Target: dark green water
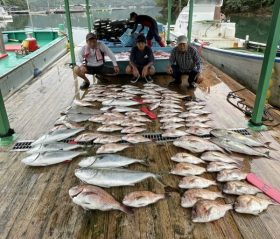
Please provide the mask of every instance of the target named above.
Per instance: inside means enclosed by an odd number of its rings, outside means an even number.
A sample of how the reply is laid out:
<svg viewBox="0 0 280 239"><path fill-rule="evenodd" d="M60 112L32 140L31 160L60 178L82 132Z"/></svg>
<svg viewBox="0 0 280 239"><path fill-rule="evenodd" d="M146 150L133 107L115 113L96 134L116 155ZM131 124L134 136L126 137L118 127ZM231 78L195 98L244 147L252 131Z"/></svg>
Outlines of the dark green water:
<svg viewBox="0 0 280 239"><path fill-rule="evenodd" d="M231 17L231 21L236 23L236 37L242 38L244 39L246 35L250 35L250 40L264 43L266 42L270 24L270 18L262 17L253 17L235 16ZM65 15L59 14L50 14L52 15L36 16L22 15L18 15L13 17L13 22L7 24L5 30L10 30L23 29L27 27L35 28L58 27L59 23L64 23L66 25ZM135 11L139 14L145 14L149 15L153 17L164 24L167 22L167 17L160 13L161 8L153 8L143 9L138 9L117 10L110 12L92 12L92 20L108 18L113 19L124 19L128 18L131 11ZM78 14L72 14L71 16L75 42L79 42L83 40L86 33L87 22L86 13ZM174 17L173 21L174 23L175 19Z"/></svg>

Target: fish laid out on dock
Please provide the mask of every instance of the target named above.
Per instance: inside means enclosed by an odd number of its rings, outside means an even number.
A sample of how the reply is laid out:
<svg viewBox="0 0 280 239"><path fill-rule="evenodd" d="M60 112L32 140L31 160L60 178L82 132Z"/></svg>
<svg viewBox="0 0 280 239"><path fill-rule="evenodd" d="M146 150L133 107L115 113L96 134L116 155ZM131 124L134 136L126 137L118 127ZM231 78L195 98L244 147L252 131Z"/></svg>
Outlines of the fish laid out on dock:
<svg viewBox="0 0 280 239"><path fill-rule="evenodd" d="M131 126L133 127L127 127L122 129L121 132L122 133L130 134L134 134L146 131L146 128L140 127L135 127Z"/></svg>
<svg viewBox="0 0 280 239"><path fill-rule="evenodd" d="M198 188L206 188L213 185L217 185L217 183L215 181L206 179L198 176L187 176L183 178L182 178L179 183L179 188L187 189Z"/></svg>
<svg viewBox="0 0 280 239"><path fill-rule="evenodd" d="M192 164L196 164L205 163L204 161L199 158L188 153L182 152L183 153L178 153L170 158L172 159L170 160L177 162L184 162Z"/></svg>
<svg viewBox="0 0 280 239"><path fill-rule="evenodd" d="M96 169L90 168L81 168L75 170L75 175L81 180L86 183L107 188L111 187L124 186L133 186L137 183L142 181L148 178L153 178L161 184L163 184L157 179L161 178L157 175L149 172L136 171L116 168L111 169L109 168Z"/></svg>
<svg viewBox="0 0 280 239"><path fill-rule="evenodd" d="M132 145L124 144L120 144L113 143L109 144L105 144L101 146L97 149L96 154L102 154L115 153L123 150L131 146Z"/></svg>
<svg viewBox="0 0 280 239"><path fill-rule="evenodd" d="M122 211L128 214L130 214L134 212L128 207L122 204L117 201L108 193L102 189L98 187L90 185L80 185L82 186L77 186L73 187L69 190L69 194L71 198L74 203L81 206L86 210L99 210L103 211L118 210Z"/></svg>
<svg viewBox="0 0 280 239"><path fill-rule="evenodd" d="M230 181L226 183L223 188L223 192L227 194L239 195L243 195L248 194L254 195L261 192L259 189L247 183L239 181Z"/></svg>
<svg viewBox="0 0 280 239"><path fill-rule="evenodd" d="M115 154L103 154L105 155L100 155L88 157L81 160L79 164L80 167L100 168L109 168L122 167L127 166L134 163L139 163L145 165L147 164L145 160L135 159L122 156Z"/></svg>
<svg viewBox="0 0 280 239"><path fill-rule="evenodd" d="M182 130L175 129L171 128L172 129L167 129L163 134L162 132L162 137L178 138L179 137L183 136L188 135L188 133Z"/></svg>
<svg viewBox="0 0 280 239"><path fill-rule="evenodd" d="M124 128L116 125L104 125L99 127L96 129L98 132L111 132L120 131Z"/></svg>
<svg viewBox="0 0 280 239"><path fill-rule="evenodd" d="M93 116L90 114L67 114L66 116L66 120L67 119L70 121L77 123L84 122L89 121L87 120Z"/></svg>
<svg viewBox="0 0 280 239"><path fill-rule="evenodd" d="M85 130L83 129L85 128L82 128L78 129L65 129L54 131L42 136L31 144L32 146L40 144L45 144L49 143L63 140L71 137Z"/></svg>
<svg viewBox="0 0 280 239"><path fill-rule="evenodd" d="M239 213L243 213L248 214L257 215L259 214L268 208L269 205L278 205L279 207L279 204L275 203L270 200L266 199L251 195L242 195L238 197L237 198L234 205L234 210Z"/></svg>
<svg viewBox="0 0 280 239"><path fill-rule="evenodd" d="M128 142L133 144L142 143L152 142L151 140L141 135L133 134L128 134L124 136L122 136L122 140L124 140Z"/></svg>
<svg viewBox="0 0 280 239"><path fill-rule="evenodd" d="M230 169L228 170L224 170L220 171L217 175L217 181L221 182L236 181L241 180L245 180L248 174L249 173L242 172L241 170L237 169Z"/></svg>
<svg viewBox="0 0 280 239"><path fill-rule="evenodd" d="M196 175L200 175L207 171L206 170L206 169L202 167L195 165L187 163L180 163L176 164L175 168L174 168L169 172L172 174L182 176Z"/></svg>
<svg viewBox="0 0 280 239"><path fill-rule="evenodd" d="M192 210L192 221L195 222L202 223L214 221L224 217L227 211L232 209L234 207L230 204L223 204L219 202L211 200L199 200L195 205Z"/></svg>
<svg viewBox="0 0 280 239"><path fill-rule="evenodd" d="M93 106L93 104L82 100L75 99L73 102L75 105L84 107L88 107Z"/></svg>
<svg viewBox="0 0 280 239"><path fill-rule="evenodd" d="M204 153L203 153L200 158L205 161L214 162L221 162L228 163L239 164L243 162L241 161L231 157L228 155L220 152L214 151L209 151Z"/></svg>
<svg viewBox="0 0 280 239"><path fill-rule="evenodd" d="M85 154L85 152L73 151L54 151L50 152L46 152L37 154L33 154L23 159L22 160L23 163L30 166L46 166L70 161L74 158Z"/></svg>
<svg viewBox="0 0 280 239"><path fill-rule="evenodd" d="M223 198L223 196L221 192L216 192L205 189L190 189L186 191L181 199L181 206L185 208L190 208L194 206L197 202L203 199L212 200L214 200L218 198Z"/></svg>
<svg viewBox="0 0 280 239"><path fill-rule="evenodd" d="M83 133L78 136L74 139L74 141L79 143L88 142L95 140L97 138L103 134L98 133L94 133L88 132L90 133Z"/></svg>
<svg viewBox="0 0 280 239"><path fill-rule="evenodd" d="M222 162L210 162L207 166L207 172L219 172L226 169L235 169L239 168L238 165L234 164L230 164Z"/></svg>
<svg viewBox="0 0 280 239"><path fill-rule="evenodd" d="M107 100L102 102L102 105L107 106L126 106L124 107L130 106L139 105L140 103L136 101L123 99L110 99L112 100Z"/></svg>
<svg viewBox="0 0 280 239"><path fill-rule="evenodd" d="M104 144L117 143L123 140L122 139L120 136L110 135L101 135L99 136L98 137L94 139L93 143L98 144Z"/></svg>
<svg viewBox="0 0 280 239"><path fill-rule="evenodd" d="M136 192L132 192L125 196L122 202L125 205L132 207L144 207L151 204L155 203L160 200L165 199L166 199L170 196L166 194L158 194L148 191L134 191Z"/></svg>
<svg viewBox="0 0 280 239"><path fill-rule="evenodd" d="M58 151L67 151L81 148L84 146L76 144L71 144L59 142L52 142L54 143L44 144L40 144L36 145L29 150L25 152L29 154L35 154L47 152Z"/></svg>

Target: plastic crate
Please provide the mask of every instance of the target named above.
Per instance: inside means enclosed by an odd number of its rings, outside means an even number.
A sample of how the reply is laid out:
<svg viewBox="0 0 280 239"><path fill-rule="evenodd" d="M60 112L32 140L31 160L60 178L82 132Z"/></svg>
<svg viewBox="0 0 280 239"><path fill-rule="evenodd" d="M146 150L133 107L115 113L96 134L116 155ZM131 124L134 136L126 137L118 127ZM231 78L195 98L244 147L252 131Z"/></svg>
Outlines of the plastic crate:
<svg viewBox="0 0 280 239"><path fill-rule="evenodd" d="M119 39L124 47L128 46L132 46L134 43L134 39L133 35L130 34L131 30L132 29L127 29L127 31L120 37L119 38Z"/></svg>

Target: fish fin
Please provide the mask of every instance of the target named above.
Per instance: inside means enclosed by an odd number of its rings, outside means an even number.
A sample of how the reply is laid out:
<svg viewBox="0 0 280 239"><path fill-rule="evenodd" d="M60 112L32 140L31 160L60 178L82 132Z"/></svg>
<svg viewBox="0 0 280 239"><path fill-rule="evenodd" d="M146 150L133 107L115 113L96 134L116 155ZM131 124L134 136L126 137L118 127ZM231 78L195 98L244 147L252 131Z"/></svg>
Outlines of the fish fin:
<svg viewBox="0 0 280 239"><path fill-rule="evenodd" d="M121 205L121 209L120 207L121 211L122 211L128 214L133 214L134 213L132 208L128 206L124 205Z"/></svg>
<svg viewBox="0 0 280 239"><path fill-rule="evenodd" d="M265 142L264 145L264 147L272 150L277 151L277 149L273 147L271 147L271 143L273 142Z"/></svg>
<svg viewBox="0 0 280 239"><path fill-rule="evenodd" d="M268 151L264 153L264 157L265 157L272 160L279 161L279 160L270 156L269 151Z"/></svg>

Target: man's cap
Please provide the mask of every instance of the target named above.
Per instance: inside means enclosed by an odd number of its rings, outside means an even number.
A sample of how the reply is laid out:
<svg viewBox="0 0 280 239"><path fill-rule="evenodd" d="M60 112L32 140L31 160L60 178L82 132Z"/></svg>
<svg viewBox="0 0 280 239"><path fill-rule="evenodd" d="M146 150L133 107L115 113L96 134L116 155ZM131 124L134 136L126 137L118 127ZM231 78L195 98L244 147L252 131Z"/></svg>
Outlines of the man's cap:
<svg viewBox="0 0 280 239"><path fill-rule="evenodd" d="M178 37L177 40L177 44L182 44L180 43L188 44L188 40L186 36L184 35L182 35Z"/></svg>
<svg viewBox="0 0 280 239"><path fill-rule="evenodd" d="M138 42L142 42L146 43L146 37L142 34L141 34L137 36L136 40L137 44Z"/></svg>
<svg viewBox="0 0 280 239"><path fill-rule="evenodd" d="M97 38L96 34L92 33L88 33L86 36L86 41L90 40L91 39L97 39Z"/></svg>
<svg viewBox="0 0 280 239"><path fill-rule="evenodd" d="M137 13L133 12L131 12L130 15L130 19L134 18L132 17L137 17Z"/></svg>

